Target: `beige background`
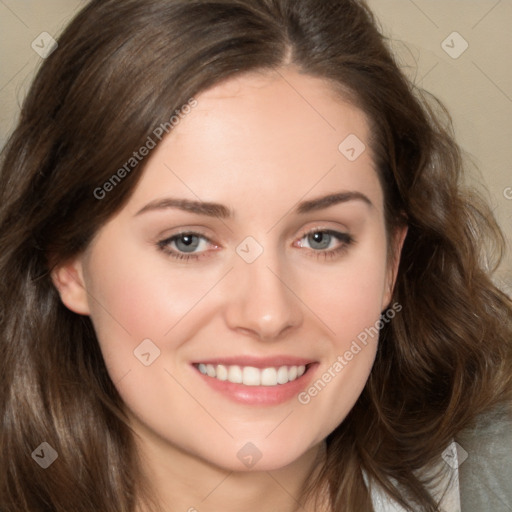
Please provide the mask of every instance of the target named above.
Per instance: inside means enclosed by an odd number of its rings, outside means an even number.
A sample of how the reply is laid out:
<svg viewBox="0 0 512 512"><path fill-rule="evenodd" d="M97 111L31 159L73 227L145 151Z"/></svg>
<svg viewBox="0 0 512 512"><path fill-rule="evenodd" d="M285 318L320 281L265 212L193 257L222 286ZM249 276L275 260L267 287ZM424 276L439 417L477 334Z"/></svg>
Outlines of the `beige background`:
<svg viewBox="0 0 512 512"><path fill-rule="evenodd" d="M481 172L474 175L488 187L490 200L501 224L509 238L509 254L495 277L497 282L512 294L512 163L512 60L510 55L512 48L512 0L370 0L370 4L381 22L384 32L390 39L409 77L445 102L453 117L456 134L461 145L472 157ZM36 68L42 59L31 47L31 43L43 32L56 36L81 6L85 5L85 0L0 0L0 147L4 143L16 120L21 102ZM466 40L468 48L458 56L465 45Z"/></svg>

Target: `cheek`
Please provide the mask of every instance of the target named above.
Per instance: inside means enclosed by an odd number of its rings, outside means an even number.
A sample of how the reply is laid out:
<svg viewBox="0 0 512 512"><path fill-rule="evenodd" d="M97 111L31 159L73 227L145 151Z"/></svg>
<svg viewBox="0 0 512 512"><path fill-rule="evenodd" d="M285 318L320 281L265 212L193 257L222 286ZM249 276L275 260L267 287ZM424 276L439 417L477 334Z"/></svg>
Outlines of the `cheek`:
<svg viewBox="0 0 512 512"><path fill-rule="evenodd" d="M89 272L88 287L91 316L104 358L114 380L134 364L134 351L144 340L149 339L162 349L165 339L165 349L173 351L180 344L180 340L168 335L170 331L187 316L212 286L211 279L199 272L192 272L175 268L170 272L170 263L163 254L134 246L117 251L118 245L114 243L108 243L102 247L98 247L89 262Z"/></svg>
<svg viewBox="0 0 512 512"><path fill-rule="evenodd" d="M324 269L313 278L308 278L305 285L310 292L307 305L314 305L314 311L328 327L330 332L329 349L324 347L321 364L316 378L306 390L298 396L298 400L311 417L322 418L318 440L328 434L342 422L359 397L371 372L378 345L378 326L383 306L383 298L386 281L385 251L386 247L385 238L377 235L341 263L334 272Z"/></svg>
<svg viewBox="0 0 512 512"><path fill-rule="evenodd" d="M333 342L341 349L367 327L374 324L378 320L383 308L386 285L386 244L385 235L377 231L373 237L369 236L351 252L346 255L338 264L317 268L315 272L305 272L302 282L305 292L305 299L320 319L325 321L331 332Z"/></svg>

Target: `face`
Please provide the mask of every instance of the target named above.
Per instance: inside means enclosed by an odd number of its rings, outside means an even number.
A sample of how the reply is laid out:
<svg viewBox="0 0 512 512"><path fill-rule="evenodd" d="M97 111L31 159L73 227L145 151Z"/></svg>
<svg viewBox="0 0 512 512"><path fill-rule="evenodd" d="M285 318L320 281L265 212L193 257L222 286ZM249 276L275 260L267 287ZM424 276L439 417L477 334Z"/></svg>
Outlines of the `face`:
<svg viewBox="0 0 512 512"><path fill-rule="evenodd" d="M178 453L231 470L274 469L291 464L320 443L345 418L362 391L371 370L377 346L374 326L389 303L395 269L388 260L382 191L368 145L368 126L363 112L339 99L324 81L285 68L277 73L252 74L229 80L196 97L198 104L151 153L139 185L123 209L101 228L87 250L53 277L65 304L76 312L91 316L110 376L124 401L134 429L143 442L167 453ZM404 236L395 238L398 251Z"/></svg>

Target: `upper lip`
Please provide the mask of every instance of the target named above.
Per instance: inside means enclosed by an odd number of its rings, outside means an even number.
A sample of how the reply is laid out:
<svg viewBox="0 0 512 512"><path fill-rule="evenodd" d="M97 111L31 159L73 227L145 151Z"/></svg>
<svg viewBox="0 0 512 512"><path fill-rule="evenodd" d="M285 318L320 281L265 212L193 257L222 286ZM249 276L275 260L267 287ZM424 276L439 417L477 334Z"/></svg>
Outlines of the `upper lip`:
<svg viewBox="0 0 512 512"><path fill-rule="evenodd" d="M291 356L282 355L282 356L265 357L265 358L250 356L240 356L222 357L198 360L192 363L196 365L201 363L204 364L232 366L236 365L245 367L249 366L261 369L270 367L293 366L304 366L315 362L314 360Z"/></svg>

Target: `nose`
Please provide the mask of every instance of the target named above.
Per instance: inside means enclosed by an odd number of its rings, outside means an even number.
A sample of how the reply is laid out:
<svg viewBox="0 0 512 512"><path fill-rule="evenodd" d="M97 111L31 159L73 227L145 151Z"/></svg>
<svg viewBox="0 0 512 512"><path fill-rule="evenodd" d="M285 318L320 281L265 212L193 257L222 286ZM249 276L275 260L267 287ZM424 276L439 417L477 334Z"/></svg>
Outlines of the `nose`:
<svg viewBox="0 0 512 512"><path fill-rule="evenodd" d="M274 341L300 326L303 321L303 314L300 300L296 294L298 285L291 272L284 272L276 258L271 258L264 252L257 260L249 264L239 260L230 276L231 281L229 285L229 298L225 313L226 322L230 328L244 334L252 336L262 341Z"/></svg>

